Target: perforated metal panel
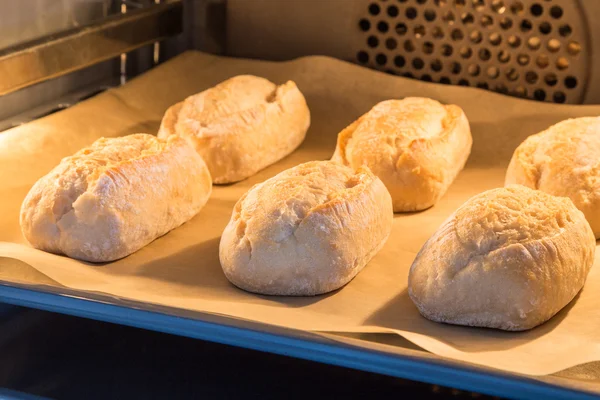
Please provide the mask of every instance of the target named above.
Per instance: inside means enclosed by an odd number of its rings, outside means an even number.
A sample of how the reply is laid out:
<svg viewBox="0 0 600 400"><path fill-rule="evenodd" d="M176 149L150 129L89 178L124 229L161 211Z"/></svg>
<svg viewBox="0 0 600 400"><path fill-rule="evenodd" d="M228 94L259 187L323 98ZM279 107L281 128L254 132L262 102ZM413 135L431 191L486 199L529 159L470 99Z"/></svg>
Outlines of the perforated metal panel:
<svg viewBox="0 0 600 400"><path fill-rule="evenodd" d="M561 0L373 0L364 2L363 14L355 24L362 33L364 42L356 51L356 62L393 73L429 81L478 87L527 98L558 103L581 103L584 92L584 84L590 63L586 56L589 52L585 21L576 2Z"/></svg>

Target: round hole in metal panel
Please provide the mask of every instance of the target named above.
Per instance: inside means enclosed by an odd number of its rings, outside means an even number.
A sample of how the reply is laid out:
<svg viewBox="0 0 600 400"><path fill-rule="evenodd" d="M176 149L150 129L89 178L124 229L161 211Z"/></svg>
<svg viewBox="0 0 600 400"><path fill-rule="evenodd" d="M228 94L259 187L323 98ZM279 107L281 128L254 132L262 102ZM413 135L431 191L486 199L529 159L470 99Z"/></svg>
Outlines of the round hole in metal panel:
<svg viewBox="0 0 600 400"><path fill-rule="evenodd" d="M414 35L416 38L420 38L424 36L426 34L426 30L425 26L421 25L416 25L414 28Z"/></svg>
<svg viewBox="0 0 600 400"><path fill-rule="evenodd" d="M443 65L441 61L438 59L431 61L431 69L435 72L439 72L443 69Z"/></svg>
<svg viewBox="0 0 600 400"><path fill-rule="evenodd" d="M523 32L530 32L533 27L533 26L530 20L524 19L522 22L521 20L520 29Z"/></svg>
<svg viewBox="0 0 600 400"><path fill-rule="evenodd" d="M432 54L434 50L434 44L431 42L427 41L423 43L423 52L426 54Z"/></svg>
<svg viewBox="0 0 600 400"><path fill-rule="evenodd" d="M566 96L563 92L559 91L558 91L553 94L553 101L556 103L564 103L566 100Z"/></svg>
<svg viewBox="0 0 600 400"><path fill-rule="evenodd" d="M387 62L387 56L384 54L381 53L377 55L375 59L377 64L382 66L386 64Z"/></svg>
<svg viewBox="0 0 600 400"><path fill-rule="evenodd" d="M502 39L501 35L495 32L493 33L491 33L488 37L489 42L493 45L496 46L500 44Z"/></svg>
<svg viewBox="0 0 600 400"><path fill-rule="evenodd" d="M447 56L447 57L451 56L453 52L453 48L451 45L447 44L443 44L441 48L442 50L442 55Z"/></svg>
<svg viewBox="0 0 600 400"><path fill-rule="evenodd" d="M548 86L552 86L551 87L556 85L558 81L556 74L552 73L549 73L544 76L544 81Z"/></svg>
<svg viewBox="0 0 600 400"><path fill-rule="evenodd" d="M416 0L418 4L425 4L427 1L428 0Z"/></svg>
<svg viewBox="0 0 600 400"><path fill-rule="evenodd" d="M513 23L511 19L509 17L505 16L500 20L500 27L505 30L507 30L511 28Z"/></svg>
<svg viewBox="0 0 600 400"><path fill-rule="evenodd" d="M466 12L461 15L461 22L465 25L469 25L474 23L474 16L470 12Z"/></svg>
<svg viewBox="0 0 600 400"><path fill-rule="evenodd" d="M494 66L489 66L491 67L488 67L486 72L488 77L492 79L496 79L499 75L499 70L498 68Z"/></svg>
<svg viewBox="0 0 600 400"><path fill-rule="evenodd" d="M404 57L400 55L397 55L394 59L394 65L399 68L401 68L405 66L406 62Z"/></svg>
<svg viewBox="0 0 600 400"><path fill-rule="evenodd" d="M413 59L412 64L415 69L420 70L424 67L424 62L421 58L417 57L418 58Z"/></svg>
<svg viewBox="0 0 600 400"><path fill-rule="evenodd" d="M434 21L436 17L436 14L434 10L430 9L429 9L424 12L424 16L427 21L430 22Z"/></svg>
<svg viewBox="0 0 600 400"><path fill-rule="evenodd" d="M544 54L539 54L536 58L536 65L540 68L542 69L547 68L550 62L548 56Z"/></svg>
<svg viewBox="0 0 600 400"><path fill-rule="evenodd" d="M451 84L451 82L450 78L449 78L445 76L444 76L440 78L439 82L443 84Z"/></svg>
<svg viewBox="0 0 600 400"><path fill-rule="evenodd" d="M550 23L546 22L542 22L539 26L539 32L545 35L550 34L552 30L552 27Z"/></svg>
<svg viewBox="0 0 600 400"><path fill-rule="evenodd" d="M506 78L510 81L514 81L518 80L519 76L519 75L518 71L514 68L511 67L506 70L505 73Z"/></svg>
<svg viewBox="0 0 600 400"><path fill-rule="evenodd" d="M505 7L504 1L500 0L493 0L491 6L492 10L497 13L499 14L503 14L506 10L506 5Z"/></svg>
<svg viewBox="0 0 600 400"><path fill-rule="evenodd" d="M544 101L546 98L546 92L542 89L536 89L533 94L535 99L539 101Z"/></svg>
<svg viewBox="0 0 600 400"><path fill-rule="evenodd" d="M375 36L369 36L367 40L368 47L375 48L377 47L379 43L379 39Z"/></svg>
<svg viewBox="0 0 600 400"><path fill-rule="evenodd" d="M437 26L433 28L432 34L435 39L443 39L444 37L444 32L442 28L438 26Z"/></svg>
<svg viewBox="0 0 600 400"><path fill-rule="evenodd" d="M472 52L471 48L467 46L462 46L459 52L459 53L462 58L467 59L471 57L472 56Z"/></svg>
<svg viewBox="0 0 600 400"><path fill-rule="evenodd" d="M451 73L457 75L461 73L462 67L460 63L456 62L452 62L450 65L450 69Z"/></svg>
<svg viewBox="0 0 600 400"><path fill-rule="evenodd" d="M499 84L497 84L494 88L495 91L504 94L508 94L508 88L505 84L501 83Z"/></svg>
<svg viewBox="0 0 600 400"><path fill-rule="evenodd" d="M524 11L524 6L522 2L520 1L513 1L510 7L511 12L516 15L521 15Z"/></svg>
<svg viewBox="0 0 600 400"><path fill-rule="evenodd" d="M466 0L454 0L454 5L456 8L460 8L465 6L466 4Z"/></svg>
<svg viewBox="0 0 600 400"><path fill-rule="evenodd" d="M445 12L442 17L442 21L450 25L453 25L455 21L455 17L454 13L450 10L449 10Z"/></svg>
<svg viewBox="0 0 600 400"><path fill-rule="evenodd" d="M536 72L534 71L528 71L525 76L525 79L527 83L534 84L537 82L538 78L538 76Z"/></svg>
<svg viewBox="0 0 600 400"><path fill-rule="evenodd" d="M527 46L532 50L536 50L540 48L541 44L541 40L537 37L533 36L534 37L530 37L527 41Z"/></svg>
<svg viewBox="0 0 600 400"><path fill-rule="evenodd" d="M485 0L473 0L472 3L473 7L476 11L480 11L484 9L485 7Z"/></svg>
<svg viewBox="0 0 600 400"><path fill-rule="evenodd" d="M553 5L550 10L550 14L553 18L558 19L559 19L562 17L563 13L563 11L561 7L557 5Z"/></svg>
<svg viewBox="0 0 600 400"><path fill-rule="evenodd" d="M367 52L363 51L359 51L357 54L357 61L358 59L359 63L366 64L369 60L369 56Z"/></svg>
<svg viewBox="0 0 600 400"><path fill-rule="evenodd" d="M425 74L421 76L421 80L428 82L432 82L432 78L431 75L427 74Z"/></svg>
<svg viewBox="0 0 600 400"><path fill-rule="evenodd" d="M413 7L410 7L406 9L405 14L408 19L412 19L411 20L416 18L418 14L417 9Z"/></svg>
<svg viewBox="0 0 600 400"><path fill-rule="evenodd" d="M564 24L559 27L559 34L564 37L567 37L572 34L572 29L570 25L568 24Z"/></svg>
<svg viewBox="0 0 600 400"><path fill-rule="evenodd" d="M465 79L461 79L458 81L458 85L461 86L470 86L469 81Z"/></svg>
<svg viewBox="0 0 600 400"><path fill-rule="evenodd" d="M482 15L480 19L480 23L482 27L486 28L490 28L493 24L493 20L494 21L492 17L488 15Z"/></svg>
<svg viewBox="0 0 600 400"><path fill-rule="evenodd" d="M478 76L480 73L480 67L476 64L470 64L467 69L467 72L472 76Z"/></svg>
<svg viewBox="0 0 600 400"><path fill-rule="evenodd" d="M543 7L538 3L534 3L536 4L532 4L530 8L530 11L532 15L538 17L542 15L544 10L543 11Z"/></svg>
<svg viewBox="0 0 600 400"><path fill-rule="evenodd" d="M501 50L498 54L498 61L502 63L507 63L510 61L511 55L510 57L510 52L506 50Z"/></svg>
<svg viewBox="0 0 600 400"><path fill-rule="evenodd" d="M487 89L485 90L489 89L489 84L488 86L487 82L480 82L476 84L476 87L482 89Z"/></svg>
<svg viewBox="0 0 600 400"><path fill-rule="evenodd" d="M395 28L396 33L401 36L405 35L407 33L408 29L406 24L402 23L398 23Z"/></svg>
<svg viewBox="0 0 600 400"><path fill-rule="evenodd" d="M507 41L510 47L516 48L520 46L521 42L521 38L515 35L510 35Z"/></svg>
<svg viewBox="0 0 600 400"><path fill-rule="evenodd" d="M569 54L573 55L577 55L581 50L581 46L578 42L574 41L571 41L567 46L567 50Z"/></svg>
<svg viewBox="0 0 600 400"><path fill-rule="evenodd" d="M564 81L565 87L572 89L576 87L577 85L577 78L573 76L567 76Z"/></svg>
<svg viewBox="0 0 600 400"><path fill-rule="evenodd" d="M379 31L383 33L385 33L389 30L389 26L388 23L384 21L380 21L377 25L378 32Z"/></svg>
<svg viewBox="0 0 600 400"><path fill-rule="evenodd" d="M396 49L397 45L397 44L396 40L392 38L388 38L387 40L386 38L385 44L387 49L392 50Z"/></svg>
<svg viewBox="0 0 600 400"><path fill-rule="evenodd" d="M479 57L482 61L488 61L491 57L491 53L488 49L484 48L481 48L478 53Z"/></svg>
<svg viewBox="0 0 600 400"><path fill-rule="evenodd" d="M452 30L451 35L452 40L457 41L462 40L464 36L462 30L456 28Z"/></svg>
<svg viewBox="0 0 600 400"><path fill-rule="evenodd" d="M373 3L369 5L368 9L370 14L376 16L374 15L378 15L380 12L380 8L378 4L374 3Z"/></svg>
<svg viewBox="0 0 600 400"><path fill-rule="evenodd" d="M447 5L447 0L435 0L434 3L439 7L443 7Z"/></svg>
<svg viewBox="0 0 600 400"><path fill-rule="evenodd" d="M409 39L407 40L405 40L403 45L404 49L408 52L413 52L415 49L414 43Z"/></svg>
<svg viewBox="0 0 600 400"><path fill-rule="evenodd" d="M481 32L477 30L473 30L469 35L471 42L476 43L476 44L481 42L482 40L482 36Z"/></svg>
<svg viewBox="0 0 600 400"><path fill-rule="evenodd" d="M564 70L568 68L569 66L569 61L564 57L559 57L556 62L556 67L560 70Z"/></svg>
<svg viewBox="0 0 600 400"><path fill-rule="evenodd" d="M525 87L521 86L517 86L514 91L514 94L519 97L527 97L527 90Z"/></svg>
<svg viewBox="0 0 600 400"><path fill-rule="evenodd" d="M369 20L362 18L359 22L359 28L363 31L365 32L369 30L371 26L371 24L369 21Z"/></svg>
<svg viewBox="0 0 600 400"><path fill-rule="evenodd" d="M390 17L394 17L398 16L399 12L398 8L394 5L389 5L387 9L387 13Z"/></svg>
<svg viewBox="0 0 600 400"><path fill-rule="evenodd" d="M555 39L550 39L547 44L547 49L551 52L557 52L560 50L561 44L559 40Z"/></svg>
<svg viewBox="0 0 600 400"><path fill-rule="evenodd" d="M522 66L525 66L529 64L530 59L529 55L525 54L519 54L517 57L517 63Z"/></svg>

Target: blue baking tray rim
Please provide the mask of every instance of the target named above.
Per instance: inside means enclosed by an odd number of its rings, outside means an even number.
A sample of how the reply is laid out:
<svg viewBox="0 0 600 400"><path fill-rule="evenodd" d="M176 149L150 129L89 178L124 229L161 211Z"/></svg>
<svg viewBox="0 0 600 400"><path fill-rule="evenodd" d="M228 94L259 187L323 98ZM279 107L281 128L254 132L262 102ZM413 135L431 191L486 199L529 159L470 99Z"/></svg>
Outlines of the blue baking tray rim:
<svg viewBox="0 0 600 400"><path fill-rule="evenodd" d="M82 298L72 294L48 292L21 287L15 283L0 282L0 302L140 328L298 358L434 384L508 398L529 399L598 399L596 394L550 384L525 376L436 358L416 351L406 350L406 354L393 354L357 346L328 338L328 335L315 334L217 315L197 313L173 308L158 307L170 313L136 308L134 301L126 306L115 304L105 300ZM194 318L174 314L193 314Z"/></svg>

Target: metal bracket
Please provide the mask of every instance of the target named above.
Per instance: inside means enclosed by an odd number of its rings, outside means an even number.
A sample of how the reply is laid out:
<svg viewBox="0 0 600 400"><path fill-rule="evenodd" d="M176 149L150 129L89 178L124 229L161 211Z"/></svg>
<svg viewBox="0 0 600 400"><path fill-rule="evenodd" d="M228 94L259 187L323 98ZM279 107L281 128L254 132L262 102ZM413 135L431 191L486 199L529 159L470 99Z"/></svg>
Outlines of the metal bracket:
<svg viewBox="0 0 600 400"><path fill-rule="evenodd" d="M183 29L182 19L183 9L181 0L166 0L160 4L109 17L93 24L71 29L15 46L0 50L0 95L4 95L25 87L81 69L115 57L150 43L181 33Z"/></svg>

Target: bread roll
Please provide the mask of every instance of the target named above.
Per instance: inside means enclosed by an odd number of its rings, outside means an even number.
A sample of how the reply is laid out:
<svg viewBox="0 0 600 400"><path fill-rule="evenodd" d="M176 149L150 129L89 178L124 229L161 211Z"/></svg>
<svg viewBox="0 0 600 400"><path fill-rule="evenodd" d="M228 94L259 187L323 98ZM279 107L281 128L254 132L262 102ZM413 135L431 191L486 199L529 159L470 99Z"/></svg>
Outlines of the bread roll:
<svg viewBox="0 0 600 400"><path fill-rule="evenodd" d="M583 215L568 198L556 197L518 185L495 189L476 195L459 208L424 245L411 266L408 285L409 295L423 316L434 321L455 324L517 331L530 329L548 320L569 303L582 288L594 260L595 244L594 236Z"/></svg>
<svg viewBox="0 0 600 400"><path fill-rule="evenodd" d="M366 168L360 168L355 172L348 168L328 161L304 163L287 170L266 181L251 188L236 204L230 221L223 233L220 244L220 261L226 277L235 285L245 290L262 294L308 296L321 294L340 288L354 278L385 243L391 231L393 216L391 198L383 183Z"/></svg>
<svg viewBox="0 0 600 400"><path fill-rule="evenodd" d="M176 134L188 139L207 163L214 183L221 184L239 181L249 177L286 156L298 147L304 139L310 123L310 114L305 99L293 81L278 86L263 78L247 75L234 77L198 94L191 96L168 109L164 117L158 135L159 139Z"/></svg>
<svg viewBox="0 0 600 400"><path fill-rule="evenodd" d="M204 161L185 140L175 137L163 141L146 134L137 134L124 137L109 139L102 138L72 156L64 158L59 165L35 183L22 204L20 219L23 235L35 248L91 262L107 262L127 256L190 219L205 205L211 192L211 178Z"/></svg>
<svg viewBox="0 0 600 400"><path fill-rule="evenodd" d="M354 168L366 165L381 179L391 194L395 212L419 211L432 206L442 197L465 164L470 153L472 141L469 125L466 116L458 106L452 105L445 106L434 100L423 98L406 98L402 100L388 100L378 104L339 134L336 149L332 160Z"/></svg>
<svg viewBox="0 0 600 400"><path fill-rule="evenodd" d="M558 196L569 197L578 209L582 211L590 224L596 238L600 238L600 117L586 117L566 120L552 126L544 131L529 137L515 150L506 174L506 184L519 184Z"/></svg>

